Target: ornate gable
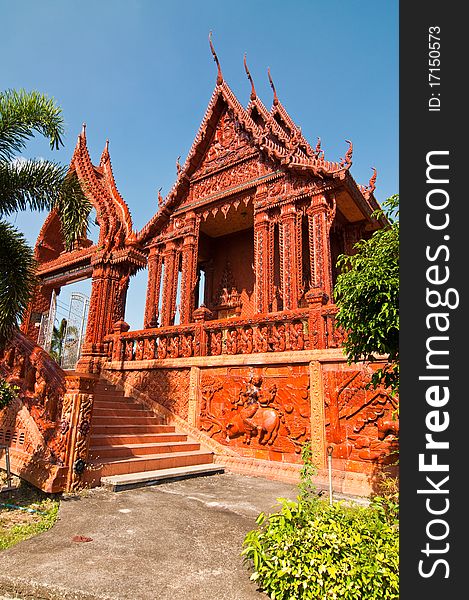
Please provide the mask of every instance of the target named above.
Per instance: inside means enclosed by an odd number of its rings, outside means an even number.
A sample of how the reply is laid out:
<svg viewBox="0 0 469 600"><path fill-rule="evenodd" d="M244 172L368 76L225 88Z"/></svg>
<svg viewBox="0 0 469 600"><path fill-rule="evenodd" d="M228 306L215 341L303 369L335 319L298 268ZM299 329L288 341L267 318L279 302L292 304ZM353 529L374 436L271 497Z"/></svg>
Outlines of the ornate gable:
<svg viewBox="0 0 469 600"><path fill-rule="evenodd" d="M215 131L213 132L211 141L205 153L203 160L192 176L191 181L196 180L218 170L227 168L227 167L256 153L257 155L257 150L252 142L252 138L244 131L242 130L234 112L225 105L225 109L219 119Z"/></svg>

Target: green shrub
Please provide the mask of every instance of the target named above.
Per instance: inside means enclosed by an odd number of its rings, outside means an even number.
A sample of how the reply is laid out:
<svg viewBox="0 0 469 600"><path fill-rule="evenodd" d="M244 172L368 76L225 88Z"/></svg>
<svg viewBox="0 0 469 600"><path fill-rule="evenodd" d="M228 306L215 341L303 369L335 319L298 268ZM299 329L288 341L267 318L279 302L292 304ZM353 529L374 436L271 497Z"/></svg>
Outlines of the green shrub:
<svg viewBox="0 0 469 600"><path fill-rule="evenodd" d="M4 379L0 377L0 410L7 406L12 399L20 389L18 386L10 384Z"/></svg>
<svg viewBox="0 0 469 600"><path fill-rule="evenodd" d="M398 598L398 526L384 518L382 512L374 507L347 507L337 502L331 506L323 500L294 502L279 498L281 510L268 516L262 513L257 520L258 528L248 533L243 544L243 556L253 564L254 572L251 577L273 600L334 599L340 600L389 599Z"/></svg>
<svg viewBox="0 0 469 600"><path fill-rule="evenodd" d="M315 494L312 475L310 446L305 445L302 456L304 461L297 502L279 498L279 511L269 515L261 513L256 521L258 527L247 534L244 540L242 555L253 571L251 577L273 600L346 600L397 599L399 583L398 573L399 557L398 494L396 480L390 481L388 486L382 487L382 495L374 497L369 506L337 502L332 505Z"/></svg>

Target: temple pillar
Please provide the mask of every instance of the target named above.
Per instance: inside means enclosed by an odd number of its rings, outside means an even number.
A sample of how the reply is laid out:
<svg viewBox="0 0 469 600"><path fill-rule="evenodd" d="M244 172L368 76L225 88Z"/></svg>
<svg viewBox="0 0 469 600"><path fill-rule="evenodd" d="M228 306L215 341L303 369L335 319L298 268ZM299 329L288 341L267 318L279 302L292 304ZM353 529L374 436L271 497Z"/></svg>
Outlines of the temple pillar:
<svg viewBox="0 0 469 600"><path fill-rule="evenodd" d="M195 306L194 297L194 292L197 276L197 254L198 242L196 233L191 234L189 233L184 238L181 253L181 286L180 309L180 324L186 324L192 322L192 314ZM195 229L195 213L191 212L186 215L186 223L191 229Z"/></svg>
<svg viewBox="0 0 469 600"><path fill-rule="evenodd" d="M311 206L308 210L308 222L311 269L311 282L312 288L321 289L331 300L333 290L332 275L331 252L329 234L331 219L331 210L324 195L313 197Z"/></svg>
<svg viewBox="0 0 469 600"><path fill-rule="evenodd" d="M301 272L300 265L298 259L298 222L296 208L294 204L286 204L281 207L280 224L281 230L281 251L280 258L281 262L283 306L283 310L293 310L298 308L298 301Z"/></svg>
<svg viewBox="0 0 469 600"><path fill-rule="evenodd" d="M254 218L254 252L255 266L256 288L256 311L259 313L268 313L270 309L272 289L272 279L271 275L272 267L272 261L270 255L270 242L271 228L267 211L260 211L255 213Z"/></svg>
<svg viewBox="0 0 469 600"><path fill-rule="evenodd" d="M178 274L178 266L177 262L178 256L177 249L174 242L168 242L165 246L163 257L164 263L163 292L163 297L161 311L161 326L170 326L173 322L176 309L176 301Z"/></svg>
<svg viewBox="0 0 469 600"><path fill-rule="evenodd" d="M102 362L107 358L107 344L104 339L114 332L114 323L124 320L126 299L130 276L137 264L140 268L145 265L146 259L141 254L133 256L129 253L122 261L122 256L115 262L108 254L102 254L95 257L92 262L93 270L88 322L81 357L75 370L83 372L99 373Z"/></svg>
<svg viewBox="0 0 469 600"><path fill-rule="evenodd" d="M144 328L152 328L158 326L159 306L160 291L162 270L163 258L159 250L156 246L151 246L148 261L148 280L146 301L144 323Z"/></svg>

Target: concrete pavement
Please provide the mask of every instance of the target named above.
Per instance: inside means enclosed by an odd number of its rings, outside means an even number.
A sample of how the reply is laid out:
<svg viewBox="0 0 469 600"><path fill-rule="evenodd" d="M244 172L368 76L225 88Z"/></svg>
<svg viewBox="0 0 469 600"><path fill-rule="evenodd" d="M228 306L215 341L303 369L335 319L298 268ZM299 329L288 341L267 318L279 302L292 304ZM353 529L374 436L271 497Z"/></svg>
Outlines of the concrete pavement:
<svg viewBox="0 0 469 600"><path fill-rule="evenodd" d="M247 476L225 473L114 493L99 487L62 500L58 520L50 530L0 553L0 593L7 597L40 600L260 600L268 598L249 580L250 572L240 555L245 534L255 527L255 520L260 511L273 512L278 497L296 498L297 486ZM75 535L92 539L85 542L73 541Z"/></svg>

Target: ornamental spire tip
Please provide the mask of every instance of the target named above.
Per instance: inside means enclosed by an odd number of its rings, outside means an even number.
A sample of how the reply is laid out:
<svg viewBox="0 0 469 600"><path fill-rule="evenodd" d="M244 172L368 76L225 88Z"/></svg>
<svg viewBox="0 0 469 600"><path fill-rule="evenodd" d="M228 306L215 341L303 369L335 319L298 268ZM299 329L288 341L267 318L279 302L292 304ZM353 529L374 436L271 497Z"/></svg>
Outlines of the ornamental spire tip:
<svg viewBox="0 0 469 600"><path fill-rule="evenodd" d="M209 40L210 48L214 58L215 63L216 61L218 71L217 76L217 85L221 85L223 82L223 77L219 61L212 42L212 31L210 31L209 34Z"/></svg>

